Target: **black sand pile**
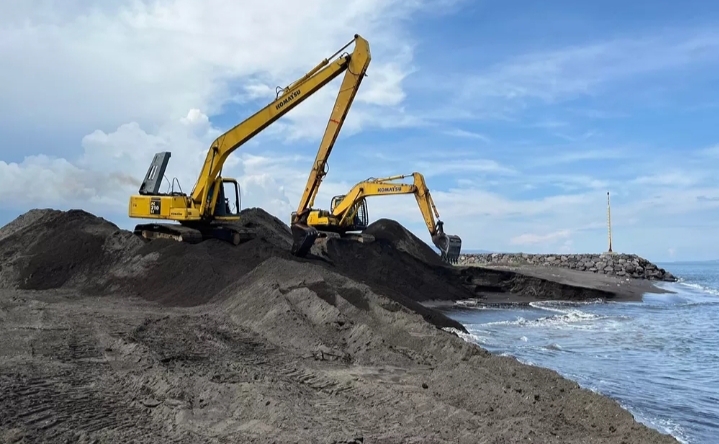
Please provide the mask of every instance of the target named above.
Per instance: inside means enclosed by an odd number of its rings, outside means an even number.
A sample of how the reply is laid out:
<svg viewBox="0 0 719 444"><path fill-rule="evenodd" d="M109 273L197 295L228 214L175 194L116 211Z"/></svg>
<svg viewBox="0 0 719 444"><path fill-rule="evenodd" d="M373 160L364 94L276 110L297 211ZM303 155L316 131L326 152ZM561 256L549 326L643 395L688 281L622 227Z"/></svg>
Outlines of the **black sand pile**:
<svg viewBox="0 0 719 444"><path fill-rule="evenodd" d="M142 245L142 241L131 233L120 229L112 223L81 210L73 210L65 212L54 210L34 210L22 216L3 228L0 234L0 249L1 285L16 284L20 289L41 290L65 287L75 287L92 288L100 284L113 267L119 264Z"/></svg>
<svg viewBox="0 0 719 444"><path fill-rule="evenodd" d="M434 443L519 442L667 443L676 441L638 423L615 402L584 389L549 370L524 365L511 358L493 355L436 326L453 326L452 321L416 302L444 295L465 299L478 280L499 287L510 284L494 275L483 279L480 269L452 274L452 267L432 264L410 237L392 237L381 233L398 229L393 223L372 226L380 240L366 245L334 239L314 248L322 257L294 258L284 246L289 237L281 222L260 210L246 210L243 223L257 226L259 237L236 247L212 240L193 246L166 240L145 241L83 211L29 213L0 231L0 336L0 442L176 442L276 442L359 443L430 442Z"/></svg>
<svg viewBox="0 0 719 444"><path fill-rule="evenodd" d="M204 304L226 288L236 286L238 280L269 258L282 258L292 262L314 261L312 257L304 259L296 258L289 253L292 240L289 227L273 216L260 209L245 209L238 224L257 233L256 238L236 247L215 239L192 245L164 239L145 241L103 219L79 210L64 212L51 210L27 215L10 226L0 241L0 248L6 258L0 266L13 268L14 273L3 278L21 289L43 290L61 288L71 288L87 294L121 293L173 306L194 306ZM330 268L368 285L420 313L429 321L440 327L451 327L463 330L462 326L439 312L422 306L416 302L437 298L464 299L472 295L460 286L446 282L434 267L394 247L386 235L376 243L364 246L347 240L330 239L322 248L325 258L314 262L321 266ZM409 245L405 239L401 239L403 245Z"/></svg>
<svg viewBox="0 0 719 444"><path fill-rule="evenodd" d="M292 235L289 226L276 217L259 208L250 208L241 211L241 219L236 225L251 230L256 234L257 238L262 239L285 251L289 251L292 244Z"/></svg>
<svg viewBox="0 0 719 444"><path fill-rule="evenodd" d="M421 305L420 302L432 300L461 300L470 298L475 295L453 278L447 279L452 273L443 266L432 266L427 263L397 249L388 241L379 239L372 243L364 244L342 239L330 238L323 245L324 253L331 261L326 267L356 281L367 285L376 292L387 296L407 307L410 307L432 322L438 322L443 326L451 325L444 322L444 316Z"/></svg>
<svg viewBox="0 0 719 444"><path fill-rule="evenodd" d="M364 233L371 234L377 239L389 242L393 247L408 254L413 257L433 266L443 266L444 264L439 255L434 249L400 224L394 220L382 218L369 225L364 231Z"/></svg>
<svg viewBox="0 0 719 444"><path fill-rule="evenodd" d="M258 207L244 210L239 225L256 233L256 238L235 247L215 239L192 245L162 239L146 241L104 219L83 211L32 210L0 229L0 287L34 290L70 288L86 294L122 293L169 305L194 306L203 304L269 258L281 258L296 262L309 262L332 270L366 285L423 315L425 319L439 326L461 327L438 312L422 306L419 302L482 299L490 295L524 295L536 300L549 299L577 300L615 297L610 291L572 285L527 273L471 267L446 266L431 247L395 221L382 219L370 225L366 232L375 236L376 242L365 244L330 237L312 248L313 254L304 259L293 257L289 252L292 240L289 226Z"/></svg>

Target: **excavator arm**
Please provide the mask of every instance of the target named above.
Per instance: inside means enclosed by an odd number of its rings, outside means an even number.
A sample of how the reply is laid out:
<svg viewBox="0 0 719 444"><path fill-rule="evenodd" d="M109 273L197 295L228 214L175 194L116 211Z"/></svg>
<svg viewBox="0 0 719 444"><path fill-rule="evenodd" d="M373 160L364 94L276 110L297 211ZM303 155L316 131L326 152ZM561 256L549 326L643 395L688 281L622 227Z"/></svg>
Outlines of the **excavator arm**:
<svg viewBox="0 0 719 444"><path fill-rule="evenodd" d="M423 176L416 172L410 175L401 175L378 179L372 179L360 183L354 186L352 190L333 208L332 213L334 216L340 218L348 215L351 208L355 207L356 203L368 196L388 195L399 194L414 194L426 225L431 235L438 233L438 224L435 220L435 216L439 220L439 214ZM414 184L392 183L392 181L406 178L412 176L414 180Z"/></svg>
<svg viewBox="0 0 719 444"><path fill-rule="evenodd" d="M357 44L355 51L349 61L346 74L342 83L311 170L302 196L297 209L291 216L291 229L293 237L292 253L301 256L306 255L318 235L317 230L307 225L306 221L320 185L327 172L327 162L339 133L371 61L371 55L366 44Z"/></svg>
<svg viewBox="0 0 719 444"><path fill-rule="evenodd" d="M351 231L357 231L366 228L366 219L357 215L366 207L365 201L366 197L373 196L408 194L413 194L415 197L433 242L441 252L442 259L447 262L456 263L461 249L461 240L459 236L445 234L440 216L424 178L422 174L416 172L410 175L401 175L378 179L371 179L358 183L345 196L336 196L333 200L333 205L330 211L312 210L307 219L308 225L319 230L344 233ZM414 178L412 184L400 183L393 182L410 176Z"/></svg>

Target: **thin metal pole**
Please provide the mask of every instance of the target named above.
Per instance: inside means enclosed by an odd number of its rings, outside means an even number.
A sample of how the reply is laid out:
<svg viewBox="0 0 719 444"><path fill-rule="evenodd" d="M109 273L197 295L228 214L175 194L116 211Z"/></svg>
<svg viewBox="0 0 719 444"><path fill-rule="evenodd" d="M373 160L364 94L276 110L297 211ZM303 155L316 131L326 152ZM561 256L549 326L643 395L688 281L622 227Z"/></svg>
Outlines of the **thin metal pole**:
<svg viewBox="0 0 719 444"><path fill-rule="evenodd" d="M608 237L609 247L608 252L612 254L612 243L611 224L611 220L610 199L610 194L611 193L607 192L607 201L608 233Z"/></svg>

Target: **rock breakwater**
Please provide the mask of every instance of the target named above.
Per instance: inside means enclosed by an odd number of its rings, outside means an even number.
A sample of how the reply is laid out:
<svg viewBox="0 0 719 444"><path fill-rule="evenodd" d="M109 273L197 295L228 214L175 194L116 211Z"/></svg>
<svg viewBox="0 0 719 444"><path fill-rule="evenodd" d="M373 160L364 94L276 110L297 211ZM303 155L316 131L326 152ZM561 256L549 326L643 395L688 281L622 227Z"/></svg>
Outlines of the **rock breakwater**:
<svg viewBox="0 0 719 444"><path fill-rule="evenodd" d="M558 267L628 278L675 282L677 278L662 268L637 255L625 254L611 254L607 253L597 254L538 254L516 253L485 253L481 254L466 254L460 255L458 265L501 266L518 266L522 265L537 266Z"/></svg>

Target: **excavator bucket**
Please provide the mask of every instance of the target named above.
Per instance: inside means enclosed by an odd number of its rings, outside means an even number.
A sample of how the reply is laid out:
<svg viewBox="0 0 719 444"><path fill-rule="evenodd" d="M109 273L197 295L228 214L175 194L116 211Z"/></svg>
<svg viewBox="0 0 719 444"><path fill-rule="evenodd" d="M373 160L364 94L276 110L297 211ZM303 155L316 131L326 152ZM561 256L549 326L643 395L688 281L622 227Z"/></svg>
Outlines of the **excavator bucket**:
<svg viewBox="0 0 719 444"><path fill-rule="evenodd" d="M299 222L291 225L291 229L293 238L293 243L291 251L293 255L303 257L307 255L319 234L318 230L304 223Z"/></svg>
<svg viewBox="0 0 719 444"><path fill-rule="evenodd" d="M442 260L448 263L453 264L457 263L460 255L462 241L460 237L455 235L449 235L442 233L432 237L433 243L440 249Z"/></svg>
<svg viewBox="0 0 719 444"><path fill-rule="evenodd" d="M438 221L438 230L436 234L432 236L433 243L440 251L442 260L448 263L453 264L457 263L460 255L462 241L460 237L456 235L448 235L443 232L443 222Z"/></svg>

